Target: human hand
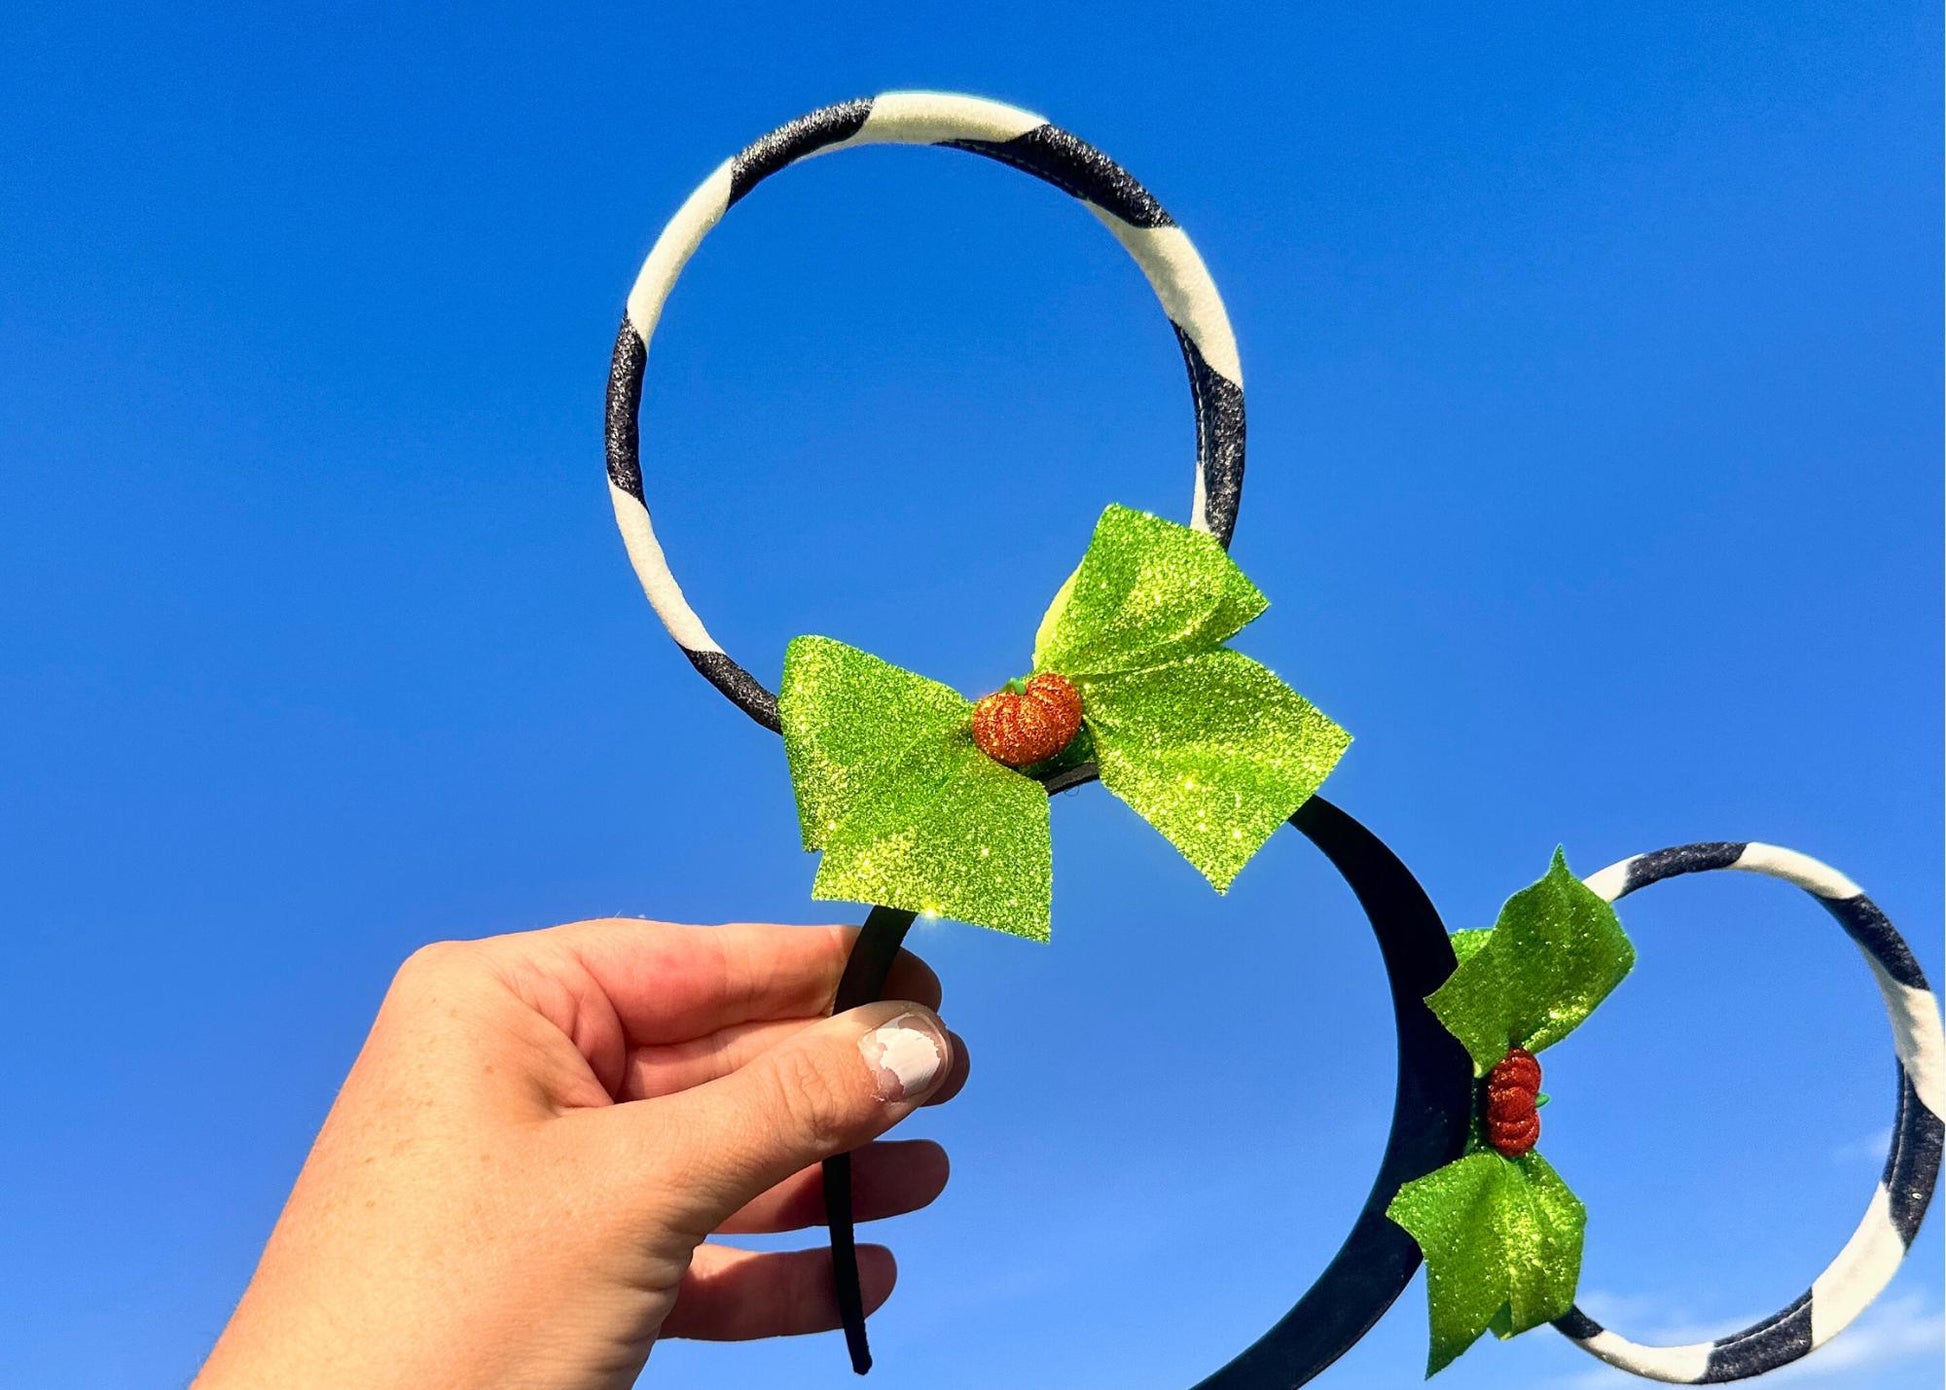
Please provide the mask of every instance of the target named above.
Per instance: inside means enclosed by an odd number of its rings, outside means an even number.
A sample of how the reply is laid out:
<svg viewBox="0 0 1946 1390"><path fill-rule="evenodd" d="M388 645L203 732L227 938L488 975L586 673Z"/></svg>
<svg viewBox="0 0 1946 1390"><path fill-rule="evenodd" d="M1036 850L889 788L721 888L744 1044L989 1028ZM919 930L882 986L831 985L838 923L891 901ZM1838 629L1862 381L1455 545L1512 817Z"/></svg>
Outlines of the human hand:
<svg viewBox="0 0 1946 1390"><path fill-rule="evenodd" d="M602 1390L633 1385L658 1335L734 1340L818 1331L838 1326L826 1252L741 1253L706 1236L801 1229L824 1218L817 1161L854 1148L857 1215L867 1220L922 1208L941 1192L948 1172L943 1150L929 1141L870 1143L921 1105L951 1098L966 1077L965 1047L938 1022L939 982L918 958L902 952L887 983L888 1001L824 1019L856 930L743 925L706 928L608 919L420 950L399 971L274 1229L254 1277L193 1389L366 1390ZM862 1245L858 1252L867 1309L883 1304L896 1277L889 1251Z"/></svg>

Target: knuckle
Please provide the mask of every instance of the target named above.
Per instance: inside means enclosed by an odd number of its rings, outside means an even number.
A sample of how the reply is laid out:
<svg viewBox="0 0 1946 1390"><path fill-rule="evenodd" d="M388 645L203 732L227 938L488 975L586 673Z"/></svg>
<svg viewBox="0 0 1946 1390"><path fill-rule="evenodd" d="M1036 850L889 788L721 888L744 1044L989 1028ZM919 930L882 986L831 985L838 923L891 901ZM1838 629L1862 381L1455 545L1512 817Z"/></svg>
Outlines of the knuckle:
<svg viewBox="0 0 1946 1390"><path fill-rule="evenodd" d="M835 1152L846 1148L861 1124L854 1093L814 1053L803 1049L785 1049L777 1055L772 1073L777 1105L805 1141L820 1150Z"/></svg>
<svg viewBox="0 0 1946 1390"><path fill-rule="evenodd" d="M464 966L473 954L473 944L459 941L439 941L417 947L401 964L394 976L395 986L408 988L447 978Z"/></svg>

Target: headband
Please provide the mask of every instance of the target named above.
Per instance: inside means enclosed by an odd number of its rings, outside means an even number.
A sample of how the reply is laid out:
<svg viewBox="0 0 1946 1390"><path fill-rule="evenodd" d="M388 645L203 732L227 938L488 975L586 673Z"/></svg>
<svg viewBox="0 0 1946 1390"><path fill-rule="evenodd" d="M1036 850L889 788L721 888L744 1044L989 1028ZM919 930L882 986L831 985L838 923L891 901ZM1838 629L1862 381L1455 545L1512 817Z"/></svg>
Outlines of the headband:
<svg viewBox="0 0 1946 1390"><path fill-rule="evenodd" d="M1268 603L1226 553L1242 498L1245 427L1238 348L1219 295L1189 238L1146 189L1108 156L1036 115L977 97L904 91L822 108L769 133L717 168L683 204L655 242L629 296L610 367L605 430L610 497L630 562L655 612L695 669L756 722L783 735L805 847L823 853L812 895L871 906L832 1004L837 1012L874 1000L915 917L946 916L1046 941L1053 903L1047 796L1098 779L1174 844L1220 893L1282 825L1309 839L1347 880L1370 923L1388 976L1399 1049L1391 1135L1367 1201L1335 1258L1284 1318L1200 1386L1205 1390L1262 1390L1306 1384L1365 1334L1427 1264L1431 1374L1489 1330L1506 1338L1548 1322L1598 1358L1647 1379L1706 1384L1758 1375L1802 1357L1850 1323L1889 1282L1918 1228L1937 1180L1946 1097L1946 1054L1937 1005L1906 943L1856 885L1813 859L1763 844L1696 844L1636 857L1580 881L1558 851L1545 876L1509 898L1493 928L1450 933L1411 872L1371 831L1317 793L1351 741L1337 724L1231 643ZM775 694L713 641L673 576L649 518L638 424L649 342L674 282L708 231L763 179L812 154L883 143L945 146L985 156L1029 173L1080 201L1130 252L1161 301L1186 363L1198 446L1187 526L1111 505L1034 633L1030 671L977 701L832 638L798 637L788 647ZM1710 1344L1642 1347L1595 1323L1574 1304L1588 1213L1541 1153L1541 1053L1577 1029L1629 972L1636 954L1611 904L1666 876L1722 868L1769 874L1802 886L1834 915L1864 952L1892 1018L1899 1066L1898 1120L1886 1169L1858 1233L1801 1299L1753 1328ZM871 1367L853 1242L849 1158L840 1155L823 1168L838 1302L854 1369Z"/></svg>

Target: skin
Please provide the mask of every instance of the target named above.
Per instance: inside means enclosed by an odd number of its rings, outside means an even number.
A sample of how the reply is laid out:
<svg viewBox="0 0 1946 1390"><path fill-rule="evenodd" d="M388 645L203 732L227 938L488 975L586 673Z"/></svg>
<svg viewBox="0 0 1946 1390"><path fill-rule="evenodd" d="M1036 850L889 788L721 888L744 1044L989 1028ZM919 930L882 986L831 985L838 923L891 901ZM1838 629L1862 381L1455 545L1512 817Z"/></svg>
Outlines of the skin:
<svg viewBox="0 0 1946 1390"><path fill-rule="evenodd" d="M617 1390L634 1384L659 1336L741 1340L822 1331L838 1326L825 1251L746 1253L711 1237L812 1227L824 1219L817 1162L855 1149L855 1198L861 1220L911 1212L935 1199L948 1177L944 1152L930 1141L873 1142L918 1107L950 1098L965 1080L966 1050L938 1021L939 982L918 958L902 953L881 1003L825 1019L855 929L741 925L707 928L612 919L420 950L399 971L273 1231L256 1272L193 1390L361 1386L373 1390ZM944 1062L908 1096L860 1051L860 1038L895 1020L931 1036ZM889 1297L896 1267L883 1246L859 1247L867 1310Z"/></svg>

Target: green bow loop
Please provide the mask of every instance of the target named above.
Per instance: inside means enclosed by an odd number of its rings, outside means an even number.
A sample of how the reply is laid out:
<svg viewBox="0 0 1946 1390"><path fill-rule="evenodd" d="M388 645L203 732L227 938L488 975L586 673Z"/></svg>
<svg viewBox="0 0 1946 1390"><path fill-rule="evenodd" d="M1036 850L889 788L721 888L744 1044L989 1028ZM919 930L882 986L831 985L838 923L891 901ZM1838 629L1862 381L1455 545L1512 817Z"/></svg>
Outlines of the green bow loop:
<svg viewBox="0 0 1946 1390"><path fill-rule="evenodd" d="M1388 1216L1411 1234L1425 1255L1431 1332L1428 1377L1447 1366L1489 1329L1504 1339L1560 1317L1574 1302L1586 1220L1585 1208L1544 1158L1534 1152L1512 1159L1483 1149L1404 1185L1388 1208Z"/></svg>
<svg viewBox="0 0 1946 1390"><path fill-rule="evenodd" d="M1265 611L1269 603L1211 535L1124 507L1106 509L1080 565L1054 599L1036 634L1034 669L1060 673L1079 688L1103 784L1164 835L1221 893L1289 815L1318 789L1349 746L1350 736L1266 668L1221 644Z"/></svg>
<svg viewBox="0 0 1946 1390"><path fill-rule="evenodd" d="M1317 790L1347 748L1350 736L1263 666L1235 651L1219 647L1146 669L1079 679L1102 783L1159 831L1222 893L1285 820Z"/></svg>
<svg viewBox="0 0 1946 1390"><path fill-rule="evenodd" d="M1117 504L1104 511L1081 563L1057 593L1036 633L1033 661L1035 671L1054 670L1072 680L1140 669L1217 647L1267 610L1268 602L1211 535Z"/></svg>
<svg viewBox="0 0 1946 1390"><path fill-rule="evenodd" d="M1577 879L1558 848L1548 872L1542 879L1510 897L1491 930L1455 933L1454 944L1461 965L1426 1001L1445 1026L1466 1047L1478 1075L1484 1075L1514 1046L1538 1053L1578 1027L1631 970L1636 954L1611 905Z"/></svg>
<svg viewBox="0 0 1946 1390"><path fill-rule="evenodd" d="M1388 1207L1388 1216L1412 1235L1426 1259L1431 1337L1428 1376L1445 1367L1489 1329L1503 1339L1561 1317L1574 1303L1586 1221L1585 1209L1550 1165L1531 1150L1511 1157L1493 1148L1487 1117L1478 1113L1465 1156L1403 1186ZM1538 1053L1578 1028L1631 970L1636 954L1612 907L1573 875L1558 848L1547 875L1507 900L1493 928L1453 934L1457 969L1426 1003L1468 1052L1477 1076L1488 1077L1515 1047Z"/></svg>
<svg viewBox="0 0 1946 1390"><path fill-rule="evenodd" d="M1315 792L1349 745L1349 736L1264 667L1221 644L1266 609L1267 602L1210 535L1113 505L1103 515L1079 567L1062 586L1036 634L1033 668L1062 676L1082 695L1082 727L1064 757L1094 756L1105 785L1159 830L1222 892L1281 823ZM1037 782L985 755L970 736L972 705L954 691L827 638L803 637L787 651L779 709L805 845L824 852L813 895L931 912L1045 941L1049 932L1051 858L1045 793Z"/></svg>
<svg viewBox="0 0 1946 1390"><path fill-rule="evenodd" d="M812 888L814 898L874 903L986 925L1040 941L1048 939L1051 896L1051 844L1047 795L1039 784L987 757L973 745L969 724L972 705L955 691L828 637L795 638L787 647L779 710L805 848L825 852Z"/></svg>

